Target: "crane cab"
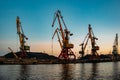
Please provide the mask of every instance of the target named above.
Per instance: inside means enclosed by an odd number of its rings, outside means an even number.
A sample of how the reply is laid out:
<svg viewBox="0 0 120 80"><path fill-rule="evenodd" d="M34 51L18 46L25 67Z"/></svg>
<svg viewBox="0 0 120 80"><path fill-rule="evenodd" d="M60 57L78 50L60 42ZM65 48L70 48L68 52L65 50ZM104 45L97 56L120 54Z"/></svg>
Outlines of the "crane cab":
<svg viewBox="0 0 120 80"><path fill-rule="evenodd" d="M67 43L66 48L73 48L75 46L72 44L68 44Z"/></svg>

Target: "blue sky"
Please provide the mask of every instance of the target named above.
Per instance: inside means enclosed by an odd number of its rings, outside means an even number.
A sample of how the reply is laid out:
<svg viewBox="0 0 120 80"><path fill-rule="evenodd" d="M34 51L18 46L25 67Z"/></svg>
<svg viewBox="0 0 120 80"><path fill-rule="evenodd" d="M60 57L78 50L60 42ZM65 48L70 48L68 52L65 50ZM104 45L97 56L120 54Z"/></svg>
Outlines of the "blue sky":
<svg viewBox="0 0 120 80"><path fill-rule="evenodd" d="M15 51L17 51L19 46L17 33L16 30L16 16L19 16L22 23L23 28L26 35L29 38L28 43L31 47L31 51L46 51L47 53L51 53L51 47L52 27L51 27L55 11L59 9L62 13L65 22L69 30L74 34L71 38L71 43L73 43L75 47L74 47L73 51L79 56L78 52L80 49L79 44L82 42L88 31L88 24L91 24L93 31L95 35L99 39L96 43L100 46L100 50L99 53L107 53L110 51L112 51L112 47L116 33L120 34L120 7L120 0L0 0L0 49L0 55L3 55L10 51L6 47L10 47ZM53 55L58 55L60 51L61 50L57 49L59 45L57 41L57 37L54 40L55 50L54 48L55 51ZM57 23L53 29L53 30L57 27L58 27Z"/></svg>

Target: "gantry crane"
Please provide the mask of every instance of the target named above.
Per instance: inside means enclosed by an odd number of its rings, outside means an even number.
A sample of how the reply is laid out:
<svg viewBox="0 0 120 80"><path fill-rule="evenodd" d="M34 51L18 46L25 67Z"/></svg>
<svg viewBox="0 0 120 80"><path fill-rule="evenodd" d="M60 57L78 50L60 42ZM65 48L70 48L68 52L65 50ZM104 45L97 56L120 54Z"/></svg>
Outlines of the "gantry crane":
<svg viewBox="0 0 120 80"><path fill-rule="evenodd" d="M53 19L52 27L54 27L54 22L55 24L56 19L58 19L59 28L56 29L53 35L52 40L54 38L55 34L57 34L59 43L61 48L61 52L58 57L59 59L63 59L67 60L72 58L73 56L73 59L76 59L76 57L74 53L74 52L70 49L74 47L74 45L69 43L69 36L70 36L74 35L70 33L70 30L69 32L66 26L62 16L60 10L56 10L58 11L55 13L54 21ZM65 28L66 29L63 29L62 24L63 23L63 24ZM62 42L61 40L62 38ZM61 22L62 20L62 23Z"/></svg>
<svg viewBox="0 0 120 80"><path fill-rule="evenodd" d="M27 52L30 52L30 46L27 46L26 44L26 40L28 40L28 39L25 35L23 31L19 17L17 16L16 22L17 28L17 33L19 37L20 47L21 57L26 57L27 56Z"/></svg>
<svg viewBox="0 0 120 80"><path fill-rule="evenodd" d="M91 46L92 46L91 52L93 57L97 57L98 55L97 50L99 50L99 46L96 45L96 41L94 41L99 39L95 37L90 24L89 23L88 29L88 33L85 38L82 44L80 44L81 48L81 51L78 52L82 55L82 58L84 56L86 47L89 40L90 38L91 42Z"/></svg>
<svg viewBox="0 0 120 80"><path fill-rule="evenodd" d="M118 34L116 32L116 36L114 41L112 55L113 53L114 58L117 57L118 53Z"/></svg>

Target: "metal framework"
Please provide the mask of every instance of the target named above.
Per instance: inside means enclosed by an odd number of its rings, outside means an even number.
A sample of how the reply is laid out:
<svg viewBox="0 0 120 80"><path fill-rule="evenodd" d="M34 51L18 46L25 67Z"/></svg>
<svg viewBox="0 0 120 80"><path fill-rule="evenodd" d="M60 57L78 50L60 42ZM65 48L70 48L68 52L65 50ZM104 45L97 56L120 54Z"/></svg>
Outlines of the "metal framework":
<svg viewBox="0 0 120 80"><path fill-rule="evenodd" d="M25 35L23 31L19 17L17 15L16 21L17 29L17 33L19 37L20 47L21 56L22 58L27 56L27 52L29 51L30 53L30 46L27 46L26 44L26 40L28 40L28 39Z"/></svg>
<svg viewBox="0 0 120 80"><path fill-rule="evenodd" d="M56 29L53 35L52 40L54 38L55 34L57 34L58 40L61 48L61 52L58 57L60 59L66 59L67 60L72 58L73 56L73 59L76 59L76 57L74 53L74 52L70 49L74 47L74 45L69 43L69 36L70 36L74 35L70 33L70 30L69 32L66 26L62 16L61 17L61 12L58 10L55 14L55 16L53 22L52 27L54 27L54 22L55 24L56 19L58 19L59 28ZM63 29L62 24L63 23L63 24L65 28L66 29ZM62 20L62 23L61 22Z"/></svg>
<svg viewBox="0 0 120 80"><path fill-rule="evenodd" d="M116 36L114 41L112 54L115 56L118 55L118 34L116 32Z"/></svg>
<svg viewBox="0 0 120 80"><path fill-rule="evenodd" d="M92 48L91 49L92 56L94 57L98 56L97 50L99 50L99 46L96 45L96 40L97 40L99 39L95 37L90 24L89 23L88 29L88 33L85 38L82 44L80 44L81 48L81 52L80 50L79 52L82 56L83 57L85 53L85 50L89 40L90 38Z"/></svg>

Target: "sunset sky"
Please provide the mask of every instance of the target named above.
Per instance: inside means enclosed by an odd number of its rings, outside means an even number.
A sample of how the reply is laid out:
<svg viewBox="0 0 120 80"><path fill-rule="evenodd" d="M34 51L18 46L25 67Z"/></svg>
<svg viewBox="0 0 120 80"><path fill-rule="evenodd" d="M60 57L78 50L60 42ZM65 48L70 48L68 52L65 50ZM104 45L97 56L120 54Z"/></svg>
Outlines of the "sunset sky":
<svg viewBox="0 0 120 80"><path fill-rule="evenodd" d="M88 32L88 24L91 24L91 26L95 35L98 39L97 44L100 48L101 49L97 52L100 53L108 53L112 51L112 48L115 37L115 34L118 33L118 37L120 34L120 0L0 0L0 56L4 55L9 52L8 47L11 47L15 52L19 50L19 41L17 33L16 24L16 17L19 16L24 30L25 35L29 38L27 42L31 47L31 51L40 52L44 52L58 56L60 52L60 48L59 44L57 40L57 35L53 41L53 52L55 53L52 53L52 37L53 31L60 25L56 24L52 29L52 24L54 16L54 13L59 9L61 12L68 29L74 34L71 38L70 36L70 42L74 44L74 48L73 50L78 57L79 55L78 53L81 48L78 44L82 43L85 37ZM88 45L86 51L87 49L89 53L90 51L90 45ZM119 42L120 44L120 39ZM120 45L119 48L120 50Z"/></svg>

